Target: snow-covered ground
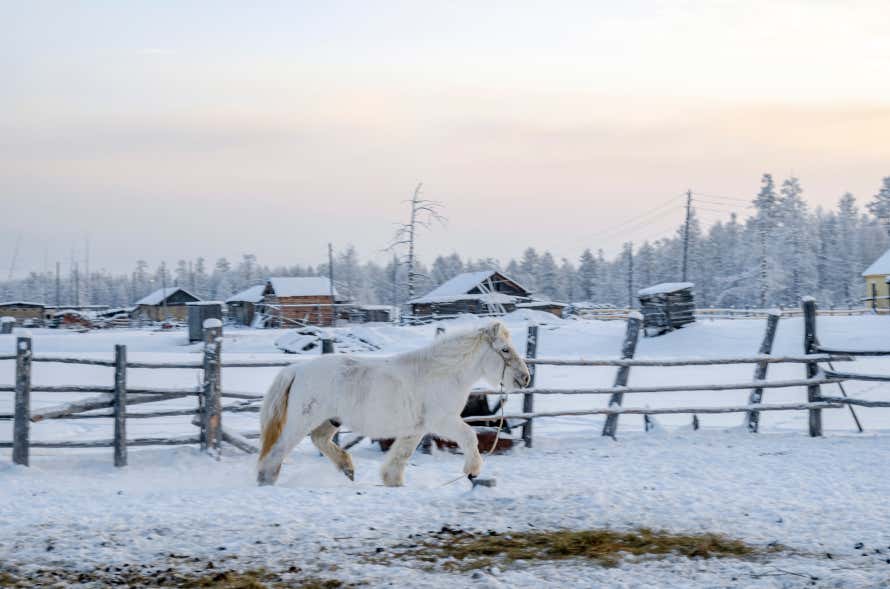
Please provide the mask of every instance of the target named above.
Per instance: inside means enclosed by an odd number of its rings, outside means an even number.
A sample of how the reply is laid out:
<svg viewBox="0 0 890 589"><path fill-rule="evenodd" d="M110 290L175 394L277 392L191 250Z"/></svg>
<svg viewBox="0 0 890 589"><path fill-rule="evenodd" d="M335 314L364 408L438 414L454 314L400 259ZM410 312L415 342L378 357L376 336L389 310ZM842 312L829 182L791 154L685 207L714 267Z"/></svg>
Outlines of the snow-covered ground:
<svg viewBox="0 0 890 589"><path fill-rule="evenodd" d="M91 569L137 563L163 568L214 567L287 569L293 565L317 577L408 587L500 586L707 587L878 587L890 582L890 510L885 460L890 451L890 410L859 409L867 434L856 434L847 409L824 411L826 438L807 438L805 412L764 413L759 436L739 431L742 415L702 415L702 431L690 431L690 416L661 416L662 431L644 434L640 416L623 416L617 441L601 438L602 416L553 418L536 421L534 448L488 458L485 472L498 478L497 488L471 490L465 481L441 487L460 473L461 458L449 454L415 455L407 473L407 486L396 490L377 486L382 453L365 443L355 448L356 482L349 482L305 442L295 452L275 488L255 488L251 458L229 449L218 463L189 448L131 449L128 468L113 469L110 449L84 451L32 450L32 468L11 466L8 451L0 451L0 567ZM470 530L608 527L623 529L645 526L679 532L722 532L763 547L777 541L791 550L762 560L653 560L610 569L582 563L520 563L483 574L430 572L418 563L394 561L387 565L368 562L368 556L444 525ZM130 359L199 359L200 346L186 344L184 334L133 330L81 333L34 331L34 352L110 358L114 343L127 343ZM739 356L756 352L765 323L752 320L703 321L667 336L641 340L637 357ZM552 320L540 328L540 356L615 357L620 347L624 323ZM820 340L837 347L886 348L890 317L819 318ZM753 365L687 368L631 369L631 385L750 381ZM229 329L223 345L226 359L296 357L280 355L273 344L284 332ZM351 328L387 354L422 345L433 337L435 326L403 328L383 325ZM634 395L625 398L626 406L745 404L748 391ZM537 385L549 387L609 386L614 368L540 367ZM73 420L34 424L32 440L110 438L110 420ZM34 380L38 384L111 383L109 368L35 363ZM193 433L188 417L128 421L129 436ZM196 370L130 370L129 383L170 386L196 383ZM224 369L225 388L262 392L276 369ZM801 354L801 320L783 319L773 353ZM538 410L605 406L605 396L538 397ZM877 383L847 383L849 395L886 400L890 387ZM850 370L890 374L890 361L878 358L848 364ZM802 401L804 389L766 390L764 402ZM257 429L256 414L224 415L228 426L244 431ZM801 365L770 366L770 378L800 378ZM527 314L507 320L517 342L523 340ZM33 408L59 403L61 395L35 394ZM0 361L0 383L12 383L13 363ZM12 352L13 336L0 336L0 354ZM0 414L12 410L11 395L1 394ZM0 440L9 440L11 424L0 421ZM445 324L450 330L479 321L470 318ZM170 407L193 405L194 399L167 403Z"/></svg>

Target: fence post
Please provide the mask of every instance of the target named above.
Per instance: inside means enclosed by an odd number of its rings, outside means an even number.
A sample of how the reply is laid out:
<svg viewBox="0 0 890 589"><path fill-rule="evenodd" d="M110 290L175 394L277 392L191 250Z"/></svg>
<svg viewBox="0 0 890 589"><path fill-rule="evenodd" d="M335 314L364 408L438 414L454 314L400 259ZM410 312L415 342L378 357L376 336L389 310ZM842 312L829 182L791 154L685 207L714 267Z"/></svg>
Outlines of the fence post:
<svg viewBox="0 0 890 589"><path fill-rule="evenodd" d="M220 383L221 371L221 330L222 324L219 319L211 318L204 321L204 353L203 366L204 378L202 395L203 399L202 416L201 449L219 457L222 439Z"/></svg>
<svg viewBox="0 0 890 589"><path fill-rule="evenodd" d="M627 320L626 333L622 348L622 359L630 359L634 357L636 348L638 342L642 318L640 313L635 312L630 314ZM618 414L608 414L602 432L602 436L616 437L618 418ZM614 384L615 387L623 387L627 385L630 370L630 366L620 366L617 372ZM623 400L623 393L617 392L611 395L609 407L620 407Z"/></svg>
<svg viewBox="0 0 890 589"><path fill-rule="evenodd" d="M872 282L871 285L871 305L873 313L877 313L877 292L876 283Z"/></svg>
<svg viewBox="0 0 890 589"><path fill-rule="evenodd" d="M536 359L538 339L538 325L529 325L527 330L526 351L525 357L531 359ZM533 419L528 417L522 428L522 436L525 447L531 448L533 443ZM534 409L534 393L525 393L523 396L523 413L533 413ZM530 377L528 387L534 389L536 380L536 365L532 364L528 366Z"/></svg>
<svg viewBox="0 0 890 589"><path fill-rule="evenodd" d="M322 347L321 352L323 355L332 354L334 353L334 343L333 339L327 338L323 338L321 344L322 342ZM335 433L332 439L333 443L339 446L340 439L339 428Z"/></svg>
<svg viewBox="0 0 890 589"><path fill-rule="evenodd" d="M16 374L13 442L13 463L25 466L29 466L29 447L31 372L32 342L30 334L18 336L16 347Z"/></svg>
<svg viewBox="0 0 890 589"><path fill-rule="evenodd" d="M803 297L802 302L804 321L804 354L814 354L818 352L818 340L816 334L816 303L812 297ZM822 422L821 409L809 409L809 436L817 437L822 435ZM821 401L821 387L817 385L807 385L807 400L811 403ZM808 379L816 378L820 371L817 362L807 362L806 367L806 374Z"/></svg>
<svg viewBox="0 0 890 589"><path fill-rule="evenodd" d="M115 354L114 395L114 463L116 467L122 467L127 465L126 402L126 388L127 354L125 345L115 345Z"/></svg>
<svg viewBox="0 0 890 589"><path fill-rule="evenodd" d="M780 312L774 310L769 312L767 319L767 325L765 335L758 351L759 354L767 355L771 354L771 350L775 337L780 316ZM746 426L748 431L752 433L757 433L759 428L759 423L760 411L749 411L746 415ZM765 361L758 363L755 368L754 379L756 381L765 380L769 364ZM755 387L751 392L749 396L749 405L760 404L763 396L763 387Z"/></svg>

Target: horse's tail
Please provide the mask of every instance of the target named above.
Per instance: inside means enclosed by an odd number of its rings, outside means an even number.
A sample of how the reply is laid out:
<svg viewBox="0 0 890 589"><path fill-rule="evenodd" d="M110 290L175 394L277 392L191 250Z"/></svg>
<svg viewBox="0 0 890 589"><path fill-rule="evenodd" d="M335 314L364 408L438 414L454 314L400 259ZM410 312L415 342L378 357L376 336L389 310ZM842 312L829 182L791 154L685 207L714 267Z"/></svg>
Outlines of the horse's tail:
<svg viewBox="0 0 890 589"><path fill-rule="evenodd" d="M269 388L264 398L260 414L262 447L259 458L260 462L266 457L280 437L286 422L287 415L289 391L295 377L294 369L288 367L280 371Z"/></svg>

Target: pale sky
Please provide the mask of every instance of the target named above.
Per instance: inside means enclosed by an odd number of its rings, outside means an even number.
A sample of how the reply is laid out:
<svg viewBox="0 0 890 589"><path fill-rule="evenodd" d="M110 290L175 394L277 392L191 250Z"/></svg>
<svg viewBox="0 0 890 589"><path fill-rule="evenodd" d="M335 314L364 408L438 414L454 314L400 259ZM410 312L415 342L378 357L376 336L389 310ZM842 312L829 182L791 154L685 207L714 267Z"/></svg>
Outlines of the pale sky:
<svg viewBox="0 0 890 589"><path fill-rule="evenodd" d="M681 218L680 199L647 222L615 226L652 209L687 190L745 199L755 195L762 172L800 177L811 206L830 206L848 189L864 204L890 172L890 14L886 1L834 2L824 0L561 2L479 1L305 2L0 0L0 272L5 277L16 238L22 238L17 276L67 258L90 236L93 267L127 272L138 257L152 263L253 252L268 265L323 262L327 242L355 245L364 256L381 260L395 222L407 218L404 200L421 180L427 197L444 202L449 223L420 236L419 256L429 262L437 252L507 259L529 244L575 260L584 246L616 252L622 241L653 239L671 232ZM700 213L705 222L726 216L716 203Z"/></svg>

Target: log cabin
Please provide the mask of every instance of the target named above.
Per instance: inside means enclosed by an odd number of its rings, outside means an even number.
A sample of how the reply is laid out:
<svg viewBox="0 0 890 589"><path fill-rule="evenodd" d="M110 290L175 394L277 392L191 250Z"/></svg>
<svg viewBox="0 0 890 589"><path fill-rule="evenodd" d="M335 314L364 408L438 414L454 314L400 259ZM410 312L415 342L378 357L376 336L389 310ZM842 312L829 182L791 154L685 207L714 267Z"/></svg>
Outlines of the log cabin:
<svg viewBox="0 0 890 589"><path fill-rule="evenodd" d="M499 271L489 270L458 274L425 295L408 301L413 317L421 320L456 316L457 314L501 315L523 307L544 310L560 317L563 304L535 299L530 291Z"/></svg>
<svg viewBox="0 0 890 589"><path fill-rule="evenodd" d="M0 302L0 317L11 317L15 319L17 325L21 325L27 321L29 325L32 324L42 324L44 315L45 307L43 303L23 301L9 301L7 302Z"/></svg>
<svg viewBox="0 0 890 589"><path fill-rule="evenodd" d="M267 281L263 291L263 304L271 326L290 327L306 325L334 326L336 318L336 306L346 302L337 292L327 277L271 277Z"/></svg>
<svg viewBox="0 0 890 589"><path fill-rule="evenodd" d="M161 321L172 320L186 322L188 315L186 303L200 301L201 299L181 287L173 287L161 288L153 292L134 303L137 308L136 315L154 321Z"/></svg>
<svg viewBox="0 0 890 589"><path fill-rule="evenodd" d="M264 299L265 284L260 284L248 288L230 297L225 301L227 308L228 317L236 324L249 326L253 324L258 311L262 313L262 303Z"/></svg>

